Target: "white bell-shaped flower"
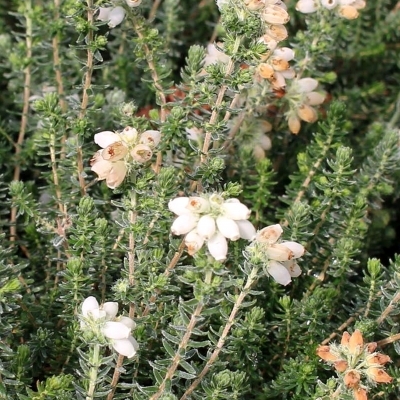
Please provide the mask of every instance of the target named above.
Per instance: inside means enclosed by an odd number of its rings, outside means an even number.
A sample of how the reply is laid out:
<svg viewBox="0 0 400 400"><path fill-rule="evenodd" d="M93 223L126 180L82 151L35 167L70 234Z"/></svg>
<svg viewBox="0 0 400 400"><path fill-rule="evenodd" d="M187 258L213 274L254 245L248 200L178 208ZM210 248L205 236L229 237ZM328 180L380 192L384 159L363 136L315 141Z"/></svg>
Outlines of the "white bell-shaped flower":
<svg viewBox="0 0 400 400"><path fill-rule="evenodd" d="M135 356L139 347L139 346L136 340L131 336L127 337L129 338L117 340L112 340L112 345L115 351L116 351L120 354L128 358L131 358Z"/></svg>
<svg viewBox="0 0 400 400"><path fill-rule="evenodd" d="M227 241L225 237L219 232L216 232L208 241L207 245L210 253L217 261L223 261L226 259L228 248Z"/></svg>
<svg viewBox="0 0 400 400"><path fill-rule="evenodd" d="M102 329L104 336L105 336L110 339L124 339L128 338L131 332L131 329L127 327L124 323L120 322L112 321L107 321L104 325L103 329Z"/></svg>

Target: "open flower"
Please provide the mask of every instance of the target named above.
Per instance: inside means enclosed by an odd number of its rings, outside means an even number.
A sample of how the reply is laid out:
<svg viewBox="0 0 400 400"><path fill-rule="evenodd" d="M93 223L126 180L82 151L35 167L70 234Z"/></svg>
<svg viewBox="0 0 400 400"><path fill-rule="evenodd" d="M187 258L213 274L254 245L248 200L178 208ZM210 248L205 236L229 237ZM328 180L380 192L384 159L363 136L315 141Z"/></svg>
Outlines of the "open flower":
<svg viewBox="0 0 400 400"><path fill-rule="evenodd" d="M253 238L255 234L255 227L247 220L250 215L250 210L237 199L224 199L220 194L212 194L201 197L197 196L191 197L181 197L174 199L169 202L169 209L178 216L171 226L172 233L176 235L186 234L185 243L190 255L195 254L207 241L207 246L210 253L216 260L221 261L226 259L228 248L227 239L234 241L240 238L249 240Z"/></svg>
<svg viewBox="0 0 400 400"><path fill-rule="evenodd" d="M110 343L114 349L120 354L129 358L132 358L136 353L139 347L138 343L136 341L131 335L131 331L135 328L136 324L131 318L122 316L116 317L118 310L118 303L114 302L106 302L100 306L95 297L91 296L84 300L82 307L82 313L81 328L83 331L90 329L95 332L99 329L101 333Z"/></svg>
<svg viewBox="0 0 400 400"><path fill-rule="evenodd" d="M322 345L317 348L317 355L326 362L333 365L340 379L342 379L344 386L351 391L355 400L367 400L367 394L370 383L389 383L393 380L384 369L384 365L391 361L389 357L379 352L375 352L377 345L375 342L365 344L361 333L357 328L351 335L347 332L343 333L340 345L334 344L326 345Z"/></svg>
<svg viewBox="0 0 400 400"><path fill-rule="evenodd" d="M297 277L302 273L296 260L304 254L305 249L301 244L291 241L284 241L280 239L283 229L278 223L264 228L257 233L251 245L246 249L250 256L250 259L261 261L265 268L266 273L272 277L278 284L286 285L290 283L293 277Z"/></svg>

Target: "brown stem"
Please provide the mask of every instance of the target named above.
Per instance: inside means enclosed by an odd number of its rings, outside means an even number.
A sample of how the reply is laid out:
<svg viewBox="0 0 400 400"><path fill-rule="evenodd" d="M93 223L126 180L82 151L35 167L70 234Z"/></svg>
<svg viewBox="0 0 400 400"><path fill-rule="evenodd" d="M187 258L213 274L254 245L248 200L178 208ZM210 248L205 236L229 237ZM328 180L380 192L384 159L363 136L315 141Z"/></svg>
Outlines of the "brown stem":
<svg viewBox="0 0 400 400"><path fill-rule="evenodd" d="M157 391L149 400L156 400L162 395L168 380L172 379L173 376L182 358L182 350L186 349L189 340L199 317L204 306L201 301L197 306L195 310L192 315L188 325L187 325L185 333L180 342L177 350L164 378Z"/></svg>
<svg viewBox="0 0 400 400"><path fill-rule="evenodd" d="M25 4L26 4L25 18L26 22L26 34L25 38L26 46L26 54L27 64L24 70L24 80L23 101L23 105L20 128L15 150L15 158L17 163L14 170L13 179L15 181L19 181L21 172L19 156L21 152L21 149L23 144L28 122L29 103L31 80L31 70L32 48L32 31L33 29L31 16L32 8L31 0L27 0ZM17 231L16 221L17 217L17 207L11 207L10 228L10 241L12 242L16 241Z"/></svg>
<svg viewBox="0 0 400 400"><path fill-rule="evenodd" d="M148 20L150 22L152 22L155 17L157 11L160 5L162 0L155 0L149 13Z"/></svg>
<svg viewBox="0 0 400 400"><path fill-rule="evenodd" d="M257 274L257 270L254 268L248 277L246 284L239 295L232 309L231 313L215 348L213 352L205 366L196 379L191 385L185 392L179 400L186 400L200 383L211 367L217 359L225 343L227 337L234 322L236 315L239 310L241 305L249 290L255 281Z"/></svg>
<svg viewBox="0 0 400 400"><path fill-rule="evenodd" d="M146 60L148 65L153 82L155 88L160 100L161 105L160 116L160 122L164 123L166 119L166 107L167 101L166 96L164 93L164 89L160 83L160 79L157 72L152 53L149 47L145 44L143 44L143 48L146 56ZM134 16L131 19L134 28L139 38L144 43L144 38L141 27ZM162 158L162 153L158 151L157 155L156 162L153 168L156 173L160 173L159 172L161 168Z"/></svg>

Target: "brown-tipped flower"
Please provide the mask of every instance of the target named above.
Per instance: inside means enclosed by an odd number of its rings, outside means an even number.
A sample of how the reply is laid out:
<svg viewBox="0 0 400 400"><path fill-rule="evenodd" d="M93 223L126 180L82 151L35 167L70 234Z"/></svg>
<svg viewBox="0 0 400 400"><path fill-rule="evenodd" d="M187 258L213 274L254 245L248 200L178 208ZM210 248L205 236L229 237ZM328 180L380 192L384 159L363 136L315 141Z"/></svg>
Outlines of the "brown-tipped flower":
<svg viewBox="0 0 400 400"><path fill-rule="evenodd" d="M375 353L375 351L377 347L377 343L375 342L371 342L366 345L366 347L367 351L372 354L374 351Z"/></svg>
<svg viewBox="0 0 400 400"><path fill-rule="evenodd" d="M334 362L334 366L336 370L336 371L340 372L344 372L348 368L348 364L347 361L343 360L339 360Z"/></svg>
<svg viewBox="0 0 400 400"><path fill-rule="evenodd" d="M367 376L372 380L375 382L380 383L388 383L392 382L392 377L388 374L382 369L378 367L369 367L366 371Z"/></svg>
<svg viewBox="0 0 400 400"><path fill-rule="evenodd" d="M341 345L348 346L350 338L351 335L346 331L345 331L342 336L341 343Z"/></svg>
<svg viewBox="0 0 400 400"><path fill-rule="evenodd" d="M325 361L339 361L339 360L338 356L331 352L331 350L330 346L325 346L327 345L322 346L322 345L318 347L316 352L319 357Z"/></svg>
<svg viewBox="0 0 400 400"><path fill-rule="evenodd" d="M377 364L383 365L391 361L390 357L386 355L380 353L376 353L371 355L366 358L366 361L368 365Z"/></svg>
<svg viewBox="0 0 400 400"><path fill-rule="evenodd" d="M354 388L353 395L355 400L368 400L367 393L368 392L364 389L359 387L355 389Z"/></svg>
<svg viewBox="0 0 400 400"><path fill-rule="evenodd" d="M344 18L350 20L357 18L359 15L358 10L354 7L350 5L342 5L344 6L340 6L338 10L339 15Z"/></svg>
<svg viewBox="0 0 400 400"><path fill-rule="evenodd" d="M361 332L357 329L356 329L351 336L349 340L348 348L350 353L354 355L358 355L362 351L364 342L363 339Z"/></svg>
<svg viewBox="0 0 400 400"><path fill-rule="evenodd" d="M361 378L360 374L356 369L355 371L354 369L347 372L344 377L344 381L345 385L349 388L357 388L359 384Z"/></svg>
<svg viewBox="0 0 400 400"><path fill-rule="evenodd" d="M316 110L312 107L306 104L303 104L297 109L297 113L301 120L311 123L317 121L318 117Z"/></svg>

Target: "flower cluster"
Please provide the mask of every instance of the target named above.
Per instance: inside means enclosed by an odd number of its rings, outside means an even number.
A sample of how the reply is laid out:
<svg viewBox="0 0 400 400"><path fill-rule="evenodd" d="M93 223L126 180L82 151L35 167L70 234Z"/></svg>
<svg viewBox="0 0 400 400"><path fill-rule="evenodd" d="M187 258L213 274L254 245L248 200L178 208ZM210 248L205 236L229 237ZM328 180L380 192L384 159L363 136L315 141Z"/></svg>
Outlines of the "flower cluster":
<svg viewBox="0 0 400 400"><path fill-rule="evenodd" d="M247 220L251 213L249 209L238 200L233 198L225 200L220 194L212 194L199 197L181 197L173 199L169 203L169 209L178 216L171 226L172 233L176 235L181 235L186 234L185 241L189 254L192 255L199 251L206 241L209 252L216 260L221 261L226 259L228 247L226 238L234 241L240 238L251 240L254 236L256 232L254 226Z"/></svg>
<svg viewBox="0 0 400 400"><path fill-rule="evenodd" d="M343 381L344 386L352 391L355 400L367 400L368 383L376 384L377 383L390 383L393 378L384 371L384 365L392 360L388 356L375 351L377 347L377 343L373 342L364 344L364 340L360 331L356 329L351 336L347 331L343 334L340 345L333 344L327 345L320 345L317 349L317 355L326 362L333 365L338 375ZM366 382L363 382L363 378L366 378Z"/></svg>
<svg viewBox="0 0 400 400"><path fill-rule="evenodd" d="M120 354L129 358L134 357L139 347L138 343L131 335L131 331L135 328L136 324L131 318L122 316L116 317L118 310L118 303L114 302L106 302L100 306L94 296L90 296L83 301L82 308L82 312L81 329L85 331L91 330L96 334L99 330L102 335L109 340L113 348Z"/></svg>
<svg viewBox="0 0 400 400"><path fill-rule="evenodd" d="M365 0L299 0L296 6L296 10L302 13L313 13L322 7L329 10L335 10L339 16L348 19L353 19L357 18L359 14L358 10L365 8L366 4Z"/></svg>
<svg viewBox="0 0 400 400"><path fill-rule="evenodd" d="M125 9L119 5L114 7L100 7L97 16L97 20L107 22L109 27L113 28L120 24L123 20L125 16ZM142 0L125 0L127 5L132 8L137 7L141 4Z"/></svg>
<svg viewBox="0 0 400 400"><path fill-rule="evenodd" d="M301 125L301 121L309 122L310 123L314 122L318 119L317 110L313 107L323 103L325 99L325 94L315 91L318 85L318 80L311 78L300 78L292 81L289 87L287 88L285 96L289 103L289 110L286 114L290 131L294 134L296 134L300 131Z"/></svg>
<svg viewBox="0 0 400 400"><path fill-rule="evenodd" d="M266 267L266 271L278 284L286 285L290 283L293 277L297 277L302 273L296 260L304 254L305 250L301 244L293 241L285 241L279 240L283 231L282 227L278 224L268 226L257 232L252 244L247 247L247 251L252 259L260 260Z"/></svg>
<svg viewBox="0 0 400 400"><path fill-rule="evenodd" d="M120 133L108 131L104 131L99 133L94 136L94 140L102 149L95 153L91 161L91 170L98 174L98 180L104 180L105 178L108 187L114 189L122 183L127 173L129 163L133 162L144 163L150 160L152 156L154 147L160 142L161 136L160 132L155 130L148 130L139 134L136 129L128 126Z"/></svg>
<svg viewBox="0 0 400 400"><path fill-rule="evenodd" d="M257 68L257 72L260 77L268 80L271 84L274 89L278 89L282 88L286 86L286 79L293 79L295 76L295 71L290 66L289 62L293 59L295 54L293 50L287 47L284 47L275 49L271 55L267 58L265 62L260 63Z"/></svg>

